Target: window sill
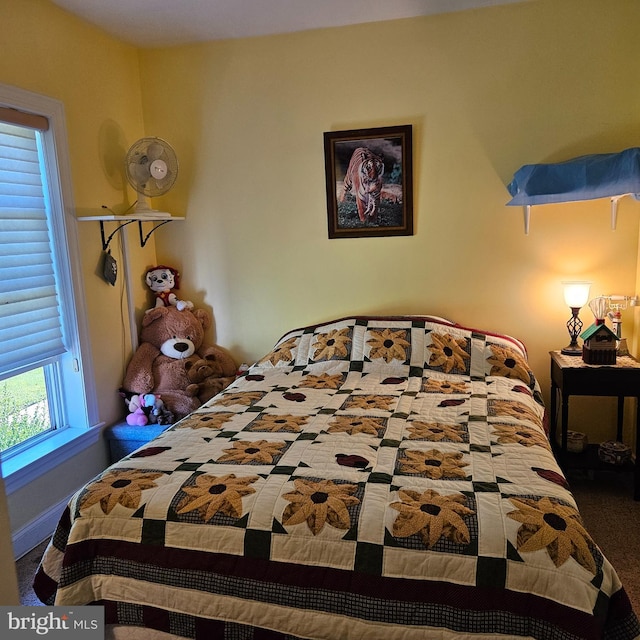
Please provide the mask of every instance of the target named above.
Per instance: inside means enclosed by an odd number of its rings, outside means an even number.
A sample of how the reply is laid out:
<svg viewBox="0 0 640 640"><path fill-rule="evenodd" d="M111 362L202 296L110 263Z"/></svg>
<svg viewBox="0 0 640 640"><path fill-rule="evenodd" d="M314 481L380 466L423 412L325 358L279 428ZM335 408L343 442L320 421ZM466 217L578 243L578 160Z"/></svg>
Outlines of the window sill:
<svg viewBox="0 0 640 640"><path fill-rule="evenodd" d="M101 436L101 430L98 426L87 429L81 429L68 427L44 439L25 450L1 462L1 468L7 495L23 487L98 442Z"/></svg>

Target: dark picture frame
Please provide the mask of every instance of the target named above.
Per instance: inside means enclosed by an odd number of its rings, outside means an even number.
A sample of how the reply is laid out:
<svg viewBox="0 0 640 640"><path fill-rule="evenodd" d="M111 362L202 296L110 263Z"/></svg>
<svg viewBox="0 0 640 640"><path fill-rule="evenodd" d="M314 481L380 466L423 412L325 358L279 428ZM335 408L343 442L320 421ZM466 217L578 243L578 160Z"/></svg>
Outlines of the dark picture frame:
<svg viewBox="0 0 640 640"><path fill-rule="evenodd" d="M413 235L412 125L397 126L329 132L324 132L324 146L328 225L328 238L345 238Z"/></svg>

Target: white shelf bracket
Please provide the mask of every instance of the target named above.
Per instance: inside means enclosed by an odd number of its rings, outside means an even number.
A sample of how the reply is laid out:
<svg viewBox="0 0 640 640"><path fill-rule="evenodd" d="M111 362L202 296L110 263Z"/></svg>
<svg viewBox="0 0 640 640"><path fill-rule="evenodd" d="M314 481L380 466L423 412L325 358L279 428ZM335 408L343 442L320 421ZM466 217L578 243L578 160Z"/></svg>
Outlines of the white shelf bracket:
<svg viewBox="0 0 640 640"><path fill-rule="evenodd" d="M616 230L617 222L618 202L622 196L611 197L611 230Z"/></svg>

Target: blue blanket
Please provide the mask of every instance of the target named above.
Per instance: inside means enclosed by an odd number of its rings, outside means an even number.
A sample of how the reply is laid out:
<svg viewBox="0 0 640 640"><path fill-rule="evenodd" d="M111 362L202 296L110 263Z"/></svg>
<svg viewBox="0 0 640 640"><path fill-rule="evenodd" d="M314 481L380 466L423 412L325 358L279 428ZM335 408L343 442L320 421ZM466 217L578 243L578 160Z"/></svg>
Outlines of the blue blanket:
<svg viewBox="0 0 640 640"><path fill-rule="evenodd" d="M507 187L513 197L507 205L535 205L587 200L630 194L640 200L640 148L630 148L618 153L585 155L568 161L552 164L537 164L525 165L516 172L512 181Z"/></svg>

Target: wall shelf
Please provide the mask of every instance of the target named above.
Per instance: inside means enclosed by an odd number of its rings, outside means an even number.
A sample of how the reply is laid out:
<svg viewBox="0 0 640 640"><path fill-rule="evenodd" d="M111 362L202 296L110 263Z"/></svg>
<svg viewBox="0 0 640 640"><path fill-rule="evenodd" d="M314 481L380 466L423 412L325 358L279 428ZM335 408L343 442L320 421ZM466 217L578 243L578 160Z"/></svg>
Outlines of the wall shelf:
<svg viewBox="0 0 640 640"><path fill-rule="evenodd" d="M530 217L532 205L540 205L576 202L609 198L611 203L611 230L616 229L619 200L626 196L631 196L640 201L640 147L633 147L617 153L591 154L560 162L523 165L515 174L507 188L512 197L507 206L520 205L524 206L524 224L525 236L529 233Z"/></svg>
<svg viewBox="0 0 640 640"><path fill-rule="evenodd" d="M161 212L153 212L150 214L128 214L124 215L108 214L89 216L78 216L76 220L83 221L98 221L100 224L102 247L105 252L108 248L110 243L114 236L119 230L132 223L137 222L139 228L140 246L144 247L150 237L156 229L170 222L178 220L184 220L184 217L177 217L167 213ZM105 223L116 223L118 226L107 236L105 230ZM153 223L153 227L145 235L143 225L146 221Z"/></svg>
<svg viewBox="0 0 640 640"><path fill-rule="evenodd" d="M157 211L152 211L146 214L138 214L134 213L119 215L113 213L94 215L77 215L76 220L81 221L90 221L99 222L100 228L103 252L107 252L111 241L118 231L130 224L137 222L140 236L140 246L144 247L152 234L160 227L170 222L185 219L184 217L177 217L165 212ZM136 350L138 346L137 330L138 331L134 310L134 302L132 294L132 280L129 265L127 237L126 233L122 238L125 287L129 320L132 352ZM105 225L117 225L107 237L105 230ZM152 228L145 233L143 227L151 222Z"/></svg>

